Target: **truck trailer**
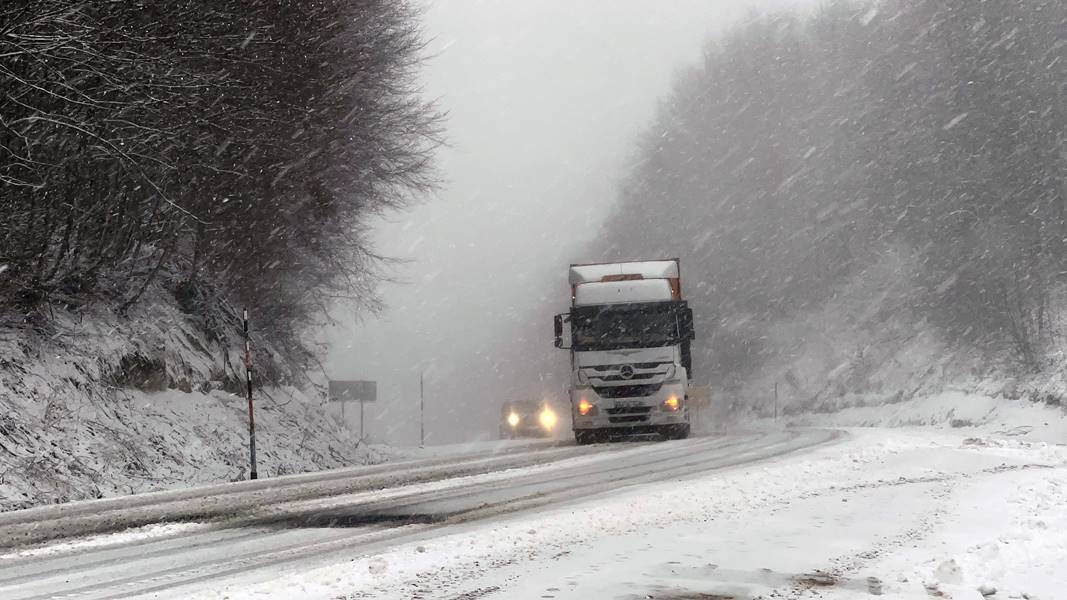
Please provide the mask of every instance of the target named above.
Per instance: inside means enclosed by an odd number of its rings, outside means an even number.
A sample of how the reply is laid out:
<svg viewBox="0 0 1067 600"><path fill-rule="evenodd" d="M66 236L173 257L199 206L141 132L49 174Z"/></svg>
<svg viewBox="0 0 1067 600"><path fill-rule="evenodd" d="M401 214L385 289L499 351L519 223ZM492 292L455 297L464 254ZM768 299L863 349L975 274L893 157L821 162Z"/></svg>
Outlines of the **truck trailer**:
<svg viewBox="0 0 1067 600"><path fill-rule="evenodd" d="M690 343L694 336L692 311L682 296L679 259L571 265L569 273L571 304L569 312L554 316L555 347L570 351L571 376L568 390L571 403L573 432L577 443L586 444L623 435L658 434L668 439L684 439L690 434L690 417L687 403L692 374ZM565 329L569 329L569 340L564 339Z"/></svg>

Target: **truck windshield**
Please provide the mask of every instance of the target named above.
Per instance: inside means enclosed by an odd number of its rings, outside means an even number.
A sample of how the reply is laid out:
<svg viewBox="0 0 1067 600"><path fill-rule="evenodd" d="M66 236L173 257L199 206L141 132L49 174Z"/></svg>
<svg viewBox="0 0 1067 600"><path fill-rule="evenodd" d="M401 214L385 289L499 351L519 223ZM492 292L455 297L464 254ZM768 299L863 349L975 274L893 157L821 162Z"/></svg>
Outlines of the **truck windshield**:
<svg viewBox="0 0 1067 600"><path fill-rule="evenodd" d="M689 339L686 302L653 302L629 304L584 306L574 308L571 313L572 345L575 350L607 350L625 348L670 346Z"/></svg>

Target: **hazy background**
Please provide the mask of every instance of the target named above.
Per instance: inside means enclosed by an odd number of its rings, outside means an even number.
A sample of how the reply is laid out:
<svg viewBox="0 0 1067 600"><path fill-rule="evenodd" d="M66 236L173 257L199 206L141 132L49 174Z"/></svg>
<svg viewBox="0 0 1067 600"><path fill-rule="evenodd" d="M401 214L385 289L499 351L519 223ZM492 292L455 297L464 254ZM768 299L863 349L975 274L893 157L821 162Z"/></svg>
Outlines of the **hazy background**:
<svg viewBox="0 0 1067 600"><path fill-rule="evenodd" d="M565 353L552 349L550 316L567 306L566 267L569 262L599 258L581 254L599 230L603 215L616 197L620 175L633 155L636 135L647 127L677 71L699 61L705 43L715 33L757 12L799 3L794 1L676 0L655 3L642 0L540 0L536 2L445 0L429 3L424 20L432 57L425 69L426 92L448 111L447 134L450 146L439 153L439 168L446 181L438 196L407 213L392 216L377 228L379 247L385 255L409 260L394 273L402 282L383 286L384 314L360 323L350 314L337 314L343 324L323 334L331 349L325 366L331 378L378 380L380 402L367 408L367 429L372 441L405 444L418 443L419 374L425 372L427 443L442 443L495 435L500 401L531 395L558 396L566 374ZM358 429L358 410L348 410L348 423Z"/></svg>

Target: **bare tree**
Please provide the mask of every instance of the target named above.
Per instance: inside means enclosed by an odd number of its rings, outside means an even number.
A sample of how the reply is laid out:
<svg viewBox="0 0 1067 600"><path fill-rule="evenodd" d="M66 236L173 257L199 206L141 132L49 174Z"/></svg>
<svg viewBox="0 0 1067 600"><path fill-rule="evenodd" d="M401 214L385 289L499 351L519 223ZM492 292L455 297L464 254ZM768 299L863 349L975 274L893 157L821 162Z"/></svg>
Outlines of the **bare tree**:
<svg viewBox="0 0 1067 600"><path fill-rule="evenodd" d="M0 153L0 262L3 266L0 308L28 310L45 300L73 305L102 300L128 308L152 285L172 286L190 312L225 298L256 305L277 338L295 342L299 329L323 306L325 297L345 295L370 304L382 261L367 242L366 218L402 207L435 184L431 158L440 138L440 115L422 95L415 81L423 50L417 12L409 3L384 0L334 0L275 4L238 0L188 0L152 5L71 0L13 0L0 6Z"/></svg>
<svg viewBox="0 0 1067 600"><path fill-rule="evenodd" d="M886 0L879 2L829 2L810 19L784 14L754 20L709 47L702 67L681 75L640 147L641 158L622 191L620 206L609 222L613 251L623 256L676 255L687 257L692 278L705 283L692 293L706 315L704 367L722 381L743 377L776 349L764 346L770 325L829 302L847 279L875 264L882 249L904 245L917 255L915 272L901 273L902 290L918 287L921 293L891 301L872 297L869 302L905 306L955 341L993 348L1011 348L1024 365L1036 368L1048 339L1049 294L1065 274L1064 132L1067 128L1063 99L1067 90L1067 8L1062 2L978 3L965 0Z"/></svg>

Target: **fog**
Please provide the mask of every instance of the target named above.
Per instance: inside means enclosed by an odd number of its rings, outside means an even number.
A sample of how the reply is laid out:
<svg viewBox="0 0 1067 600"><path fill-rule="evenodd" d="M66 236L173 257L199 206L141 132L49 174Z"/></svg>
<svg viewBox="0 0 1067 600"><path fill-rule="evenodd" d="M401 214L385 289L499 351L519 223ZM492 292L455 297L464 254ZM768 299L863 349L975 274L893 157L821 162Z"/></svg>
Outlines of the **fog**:
<svg viewBox="0 0 1067 600"><path fill-rule="evenodd" d="M418 443L419 376L425 374L427 443L442 443L495 435L500 403L506 399L559 394L567 367L564 353L552 349L550 316L567 306L566 264L600 257L588 255L629 161L634 160L636 135L649 126L657 105L680 70L699 61L706 42L715 33L766 8L788 5L722 0L680 0L653 4L639 0L490 2L434 1L425 12L430 59L425 68L425 90L447 113L447 147L439 151L438 168L445 182L437 195L406 213L389 215L375 228L378 247L383 254L408 261L390 271L398 281L382 285L383 314L358 320L347 310L338 311L339 324L323 335L331 350L325 367L330 378L377 380L379 402L366 407L367 433L372 441L399 444ZM347 422L358 430L358 410L348 410Z"/></svg>

